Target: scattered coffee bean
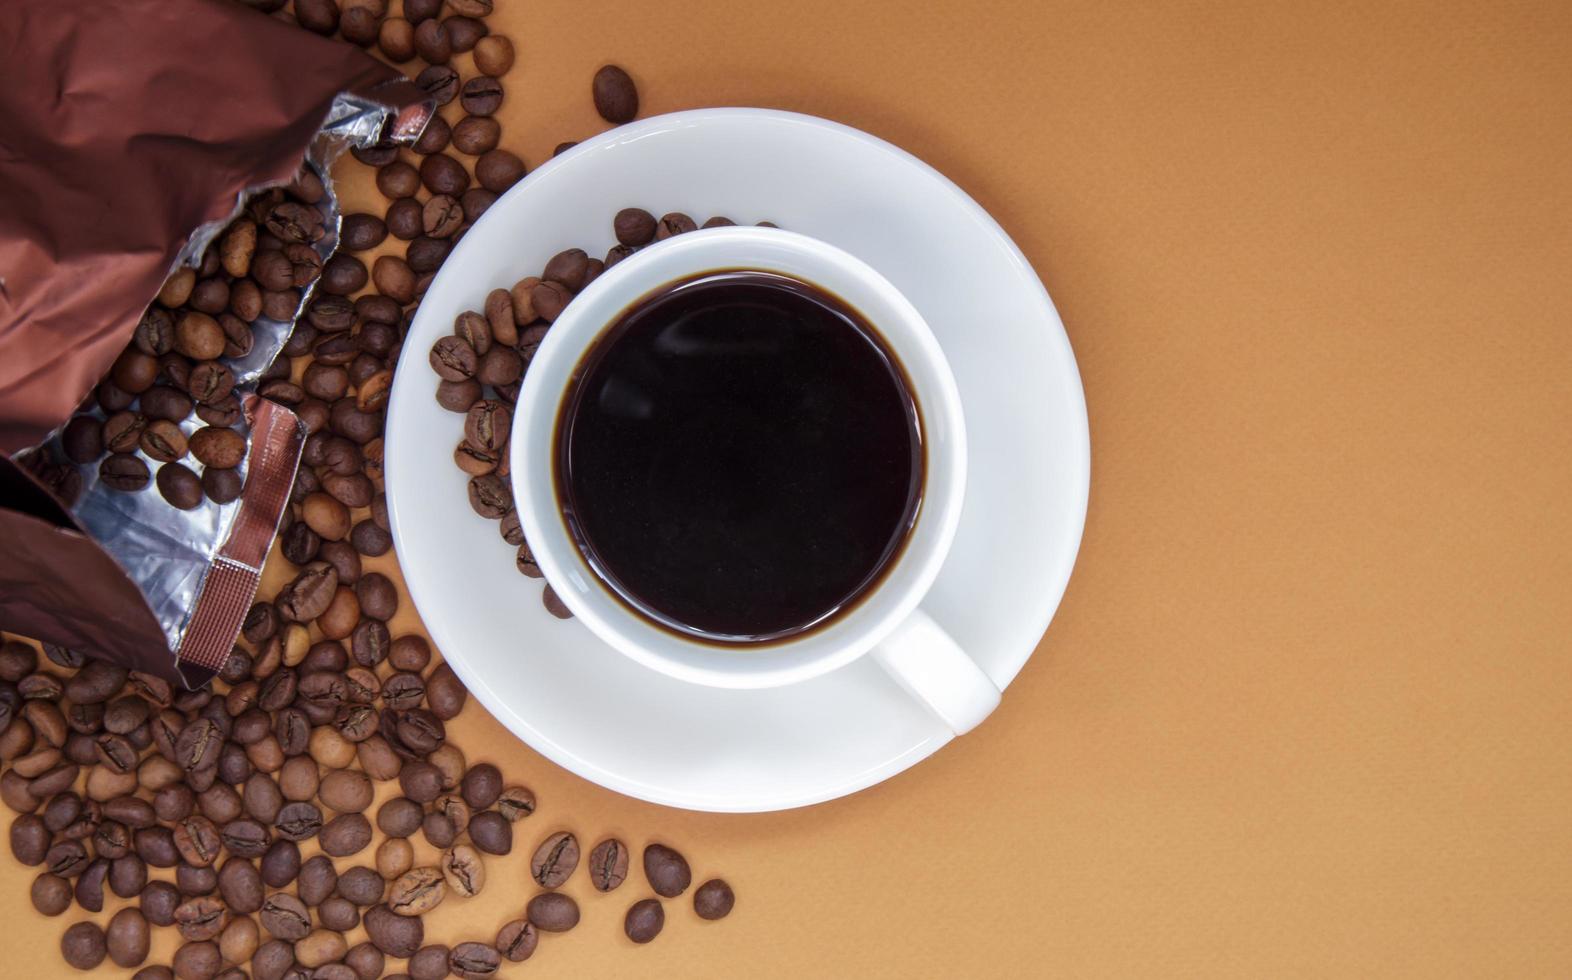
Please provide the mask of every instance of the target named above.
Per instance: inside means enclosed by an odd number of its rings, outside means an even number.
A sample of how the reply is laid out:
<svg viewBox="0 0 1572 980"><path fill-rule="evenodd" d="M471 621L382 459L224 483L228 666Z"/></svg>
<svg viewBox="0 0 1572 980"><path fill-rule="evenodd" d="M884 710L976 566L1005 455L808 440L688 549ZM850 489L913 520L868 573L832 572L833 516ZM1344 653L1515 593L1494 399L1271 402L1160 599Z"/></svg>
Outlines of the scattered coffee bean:
<svg viewBox="0 0 1572 980"><path fill-rule="evenodd" d="M716 920L726 917L731 911L735 903L735 895L728 883L722 879L716 878L705 882L695 891L694 900L695 911L702 918L708 920Z"/></svg>
<svg viewBox="0 0 1572 980"><path fill-rule="evenodd" d="M664 925L664 910L658 899L648 898L636 902L629 908L624 921L624 931L628 938L638 944L648 943L658 936Z"/></svg>
<svg viewBox="0 0 1572 980"><path fill-rule="evenodd" d="M495 942L495 947L500 955L511 962L521 962L528 959L534 952L538 944L538 932L533 924L524 919L516 919L507 923L499 930Z"/></svg>
<svg viewBox="0 0 1572 980"><path fill-rule="evenodd" d="M449 967L454 975L467 980L485 980L496 975L500 967L501 955L491 946L471 941L460 943L452 949L449 960Z"/></svg>
<svg viewBox="0 0 1572 980"><path fill-rule="evenodd" d="M463 84L460 95L460 104L464 111L472 115L487 116L494 115L503 102L504 94L503 86L497 79L488 75L481 75L470 79Z"/></svg>
<svg viewBox="0 0 1572 980"><path fill-rule="evenodd" d="M478 157L475 164L476 181L486 190L499 194L505 191L520 180L525 175L525 166L521 158L507 150L497 148L485 152Z"/></svg>
<svg viewBox="0 0 1572 980"><path fill-rule="evenodd" d="M664 897L675 897L683 893L691 883L691 871L685 858L675 850L663 844L656 843L646 846L643 856L643 864L646 877L656 893Z"/></svg>
<svg viewBox="0 0 1572 980"><path fill-rule="evenodd" d="M417 916L398 915L384 904L371 907L362 918L369 940L385 955L397 958L409 958L421 947L424 933L422 920Z"/></svg>
<svg viewBox="0 0 1572 980"><path fill-rule="evenodd" d="M564 932L571 929L579 923L580 914L577 904L572 898L559 892L552 891L539 894L533 897L526 906L526 918L538 929L548 932Z"/></svg>
<svg viewBox="0 0 1572 980"><path fill-rule="evenodd" d="M627 848L622 842L614 838L608 838L595 845L589 857L589 873L592 885L599 891L608 892L617 888L626 880L629 866L629 857Z"/></svg>
<svg viewBox="0 0 1572 980"><path fill-rule="evenodd" d="M449 958L450 951L448 946L441 944L433 944L422 947L410 958L408 966L411 980L442 980L450 974Z"/></svg>
<svg viewBox="0 0 1572 980"><path fill-rule="evenodd" d="M596 72L592 85L593 100L597 111L606 121L616 124L630 122L637 114L639 103L636 87L626 71L616 65L605 65Z"/></svg>
<svg viewBox="0 0 1572 980"><path fill-rule="evenodd" d="M68 965L79 970L90 970L102 963L108 952L106 938L102 929L92 922L78 922L67 928L61 939L61 953Z"/></svg>
<svg viewBox="0 0 1572 980"><path fill-rule="evenodd" d="M475 847L486 853L500 855L508 854L512 848L512 833L511 822L502 813L495 811L483 811L472 816L468 830L471 839Z"/></svg>
<svg viewBox="0 0 1572 980"><path fill-rule="evenodd" d="M507 37L496 35L490 35L478 39L474 45L472 57L477 70L494 77L505 75L511 68L515 59L514 47Z"/></svg>
<svg viewBox="0 0 1572 980"><path fill-rule="evenodd" d="M538 846L531 860L531 877L544 888L558 888L569 878L578 865L580 853L577 840L573 834L566 832L558 832L549 836Z"/></svg>

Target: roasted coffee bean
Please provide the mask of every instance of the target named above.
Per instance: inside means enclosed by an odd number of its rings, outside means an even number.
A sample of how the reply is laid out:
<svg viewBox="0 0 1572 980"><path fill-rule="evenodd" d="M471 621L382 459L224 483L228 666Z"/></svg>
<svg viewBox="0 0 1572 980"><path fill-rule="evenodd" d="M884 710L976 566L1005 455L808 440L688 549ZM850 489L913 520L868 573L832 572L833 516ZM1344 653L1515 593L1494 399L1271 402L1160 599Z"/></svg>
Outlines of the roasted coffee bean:
<svg viewBox="0 0 1572 980"><path fill-rule="evenodd" d="M589 258L582 249L572 248L558 253L549 260L542 275L542 279L558 282L576 292L584 287L588 270Z"/></svg>
<svg viewBox="0 0 1572 980"><path fill-rule="evenodd" d="M497 34L478 38L473 47L473 59L476 69L484 74L499 77L506 74L514 64L515 56L513 45L508 38Z"/></svg>
<svg viewBox="0 0 1572 980"><path fill-rule="evenodd" d="M319 783L319 795L323 803L339 813L360 813L369 807L374 795L374 788L367 774L354 770L336 770L327 774Z"/></svg>
<svg viewBox="0 0 1572 980"><path fill-rule="evenodd" d="M503 86L497 79L488 75L480 75L465 82L461 89L459 99L461 107L469 115L486 116L494 115L500 107L504 98Z"/></svg>
<svg viewBox="0 0 1572 980"><path fill-rule="evenodd" d="M230 821L223 826L220 835L223 846L231 855L247 858L259 858L265 856L270 844L270 836L267 827L256 819L243 818Z"/></svg>
<svg viewBox="0 0 1572 980"><path fill-rule="evenodd" d="M497 950L490 946L472 941L460 943L452 949L449 959L449 967L453 974L465 980L483 980L496 976L500 966L501 958Z"/></svg>
<svg viewBox="0 0 1572 980"><path fill-rule="evenodd" d="M481 154L475 162L476 181L485 189L498 194L502 193L515 184L525 175L526 169L522 160L515 154L504 149L496 148Z"/></svg>
<svg viewBox="0 0 1572 980"><path fill-rule="evenodd" d="M411 303L414 298L415 273L406 261L392 255L382 255L377 258L373 266L372 279L379 292L403 304ZM320 395L319 397L336 398L342 396L344 392L341 388L337 393L330 395Z"/></svg>
<svg viewBox="0 0 1572 980"><path fill-rule="evenodd" d="M134 830L152 826L157 822L158 816L155 806L146 801L133 796L121 796L103 803L102 811L104 818Z"/></svg>
<svg viewBox="0 0 1572 980"><path fill-rule="evenodd" d="M451 133L451 128L447 121L440 115L433 115L427 124L419 139L412 148L415 153L422 155L426 155L443 151L449 144Z"/></svg>
<svg viewBox="0 0 1572 980"><path fill-rule="evenodd" d="M551 281L540 281L530 290L529 295L535 313L541 318L549 322L556 319L572 298L572 294L562 284Z"/></svg>
<svg viewBox="0 0 1572 980"><path fill-rule="evenodd" d="M218 880L219 893L232 912L240 914L252 914L260 909L265 892L263 881L256 867L250 860L234 857L226 861L220 870Z"/></svg>
<svg viewBox="0 0 1572 980"><path fill-rule="evenodd" d="M20 813L31 812L38 807L39 801L30 794L27 789L28 780L12 770L8 770L0 775L0 799L13 810Z"/></svg>
<svg viewBox="0 0 1572 980"><path fill-rule="evenodd" d="M260 939L259 930L255 920L246 915L233 918L220 934L218 941L220 952L226 963L243 963L250 960L258 948Z"/></svg>
<svg viewBox="0 0 1572 980"><path fill-rule="evenodd" d="M182 859L190 865L201 867L211 865L218 855L221 844L218 832L212 821L204 816L193 815L179 822L173 829L175 845Z"/></svg>
<svg viewBox="0 0 1572 980"><path fill-rule="evenodd" d="M616 124L629 122L637 115L639 104L638 94L632 79L623 69L614 65L605 65L596 72L592 85L592 95L596 110L606 121Z"/></svg>
<svg viewBox="0 0 1572 980"><path fill-rule="evenodd" d="M167 927L174 924L174 911L181 904L182 899L178 890L173 884L165 881L151 881L144 887L139 900L138 907L151 924Z"/></svg>
<svg viewBox="0 0 1572 980"><path fill-rule="evenodd" d="M189 941L203 941L216 938L227 924L228 916L226 908L219 899L208 896L200 896L188 900L176 908L174 914L175 922L182 937Z"/></svg>
<svg viewBox="0 0 1572 980"><path fill-rule="evenodd" d="M695 912L702 918L708 920L717 920L725 917L730 913L735 903L735 895L728 883L722 879L716 878L704 882L696 891L694 897Z"/></svg>
<svg viewBox="0 0 1572 980"><path fill-rule="evenodd" d="M223 964L221 954L213 941L187 942L176 950L172 960L174 975L182 980L218 980ZM322 0L324 4L333 0ZM297 1L297 11L300 5Z"/></svg>
<svg viewBox="0 0 1572 980"><path fill-rule="evenodd" d="M130 898L139 894L147 883L146 864L135 854L128 854L111 861L108 878L109 885L114 894L122 898Z"/></svg>
<svg viewBox="0 0 1572 980"><path fill-rule="evenodd" d="M175 460L185 455L187 447L187 441L185 435L175 423L166 419L156 419L148 422L139 439L139 448L148 456L157 462L167 462Z"/></svg>
<svg viewBox="0 0 1572 980"><path fill-rule="evenodd" d="M450 971L449 960L450 951L448 946L440 944L423 946L409 959L408 968L411 980L442 980L448 976Z"/></svg>
<svg viewBox="0 0 1572 980"><path fill-rule="evenodd" d="M655 237L657 241L696 230L697 226L691 217L678 211L664 215L657 224Z"/></svg>
<svg viewBox="0 0 1572 980"><path fill-rule="evenodd" d="M80 765L61 762L30 780L27 787L28 793L38 800L43 800L74 785L80 772Z"/></svg>
<svg viewBox="0 0 1572 980"><path fill-rule="evenodd" d="M704 222L700 227L704 228L723 227L734 226L736 223L730 219L723 216L714 216Z"/></svg>
<svg viewBox="0 0 1572 980"><path fill-rule="evenodd" d="M369 520L364 520L356 524L351 530L350 543L357 552L368 557L376 557L387 553L393 547L390 533Z"/></svg>
<svg viewBox="0 0 1572 980"><path fill-rule="evenodd" d="M426 697L432 713L440 720L450 720L459 714L467 701L468 692L449 665L443 663L433 670L426 683Z"/></svg>
<svg viewBox="0 0 1572 980"><path fill-rule="evenodd" d="M405 672L398 672L389 677L387 681L381 685L380 695L385 706L398 710L404 710L418 706L425 696L426 688L424 680L417 674Z"/></svg>
<svg viewBox="0 0 1572 980"><path fill-rule="evenodd" d="M364 473L354 473L345 475L330 472L321 477L324 491L344 506L350 508L360 508L368 506L375 493L375 487ZM347 520L343 534L332 540L340 540L347 536L349 524Z"/></svg>
<svg viewBox="0 0 1572 980"><path fill-rule="evenodd" d="M433 346L430 357L431 366L442 379L451 382L462 382L472 377L478 365L478 357L474 348L462 339L455 336L446 336L439 339Z"/></svg>
<svg viewBox="0 0 1572 980"><path fill-rule="evenodd" d="M344 366L352 363L359 353L358 341L352 335L341 333L320 336L313 346L310 353L317 363L335 366Z"/></svg>
<svg viewBox="0 0 1572 980"><path fill-rule="evenodd" d="M218 399L210 404L199 404L195 409L195 413L199 419L208 425L217 426L233 426L239 422L242 414L238 398L232 394L224 398Z"/></svg>
<svg viewBox="0 0 1572 980"><path fill-rule="evenodd" d="M683 893L691 883L691 873L688 863L680 853L662 844L657 843L646 846L643 857L645 875L655 892L664 897L675 897Z"/></svg>
<svg viewBox="0 0 1572 980"><path fill-rule="evenodd" d="M500 124L491 116L467 116L452 128L451 145L460 152L473 156L479 156L495 148L500 138Z"/></svg>
<svg viewBox="0 0 1572 980"><path fill-rule="evenodd" d="M100 858L91 862L76 879L73 892L76 903L86 911L97 912L102 910L104 883L109 867L109 860Z"/></svg>
<svg viewBox="0 0 1572 980"><path fill-rule="evenodd" d="M127 669L102 660L92 660L80 665L79 670L64 684L63 693L66 698L78 704L94 704L103 703L118 694L129 674Z"/></svg>
<svg viewBox="0 0 1572 980"><path fill-rule="evenodd" d="M524 919L515 919L503 925L496 936L495 947L501 956L511 962L521 962L528 959L534 952L538 944L538 932L533 924Z"/></svg>
<svg viewBox="0 0 1572 980"><path fill-rule="evenodd" d="M285 805L281 809L274 825L276 831L281 837L298 842L316 836L322 827L322 817L319 809L309 802L297 801Z"/></svg>
<svg viewBox="0 0 1572 980"><path fill-rule="evenodd" d="M139 350L133 346L125 349L111 366L110 377L115 385L122 390L132 394L139 394L152 386L157 377L159 369L158 359ZM188 314L199 316L203 314Z"/></svg>
<svg viewBox="0 0 1572 980"><path fill-rule="evenodd" d="M456 845L448 849L443 855L440 867L447 886L456 894L463 897L471 897L479 893L485 886L485 866L478 852L473 848L466 845Z"/></svg>
<svg viewBox="0 0 1572 980"><path fill-rule="evenodd" d="M205 312L189 311L182 314L175 323L174 350L192 360L207 361L222 356L225 344L224 332L216 320ZM228 299L226 291L223 303L218 304L217 309L222 310Z"/></svg>
<svg viewBox="0 0 1572 980"><path fill-rule="evenodd" d="M547 888L558 888L569 878L578 865L580 854L576 836L567 832L558 832L549 836L538 846L531 860L531 876L537 883Z"/></svg>
<svg viewBox="0 0 1572 980"><path fill-rule="evenodd" d="M239 498L243 489L243 481L237 470L229 469L206 468L202 474L200 480L203 491L209 499L218 504L226 504Z"/></svg>
<svg viewBox="0 0 1572 980"><path fill-rule="evenodd" d="M348 295L360 290L368 281L369 276L365 265L357 258L345 252L337 252L323 264L318 287L330 294Z"/></svg>
<svg viewBox="0 0 1572 980"><path fill-rule="evenodd" d="M189 787L181 782L164 787L154 794L153 808L158 819L167 822L173 822L183 819L194 811L195 795Z"/></svg>
<svg viewBox="0 0 1572 980"><path fill-rule="evenodd" d="M576 902L568 896L559 892L544 892L533 897L526 906L526 917L537 929L548 932L564 932L572 929L578 924L580 913Z"/></svg>
<svg viewBox="0 0 1572 980"><path fill-rule="evenodd" d="M32 814L23 814L14 820L10 829L10 845L13 856L24 866L35 866L43 863L50 852L50 828L42 817ZM76 804L68 818L58 809L54 822L59 822L59 830L76 820L81 811L80 798L75 798Z"/></svg>
<svg viewBox="0 0 1572 980"><path fill-rule="evenodd" d="M138 760L138 753L125 736L106 732L94 739L98 761L113 772L121 774L135 771Z"/></svg>
<svg viewBox="0 0 1572 980"><path fill-rule="evenodd" d="M36 911L46 916L55 916L64 912L72 903L73 891L70 881L48 872L43 872L35 877L30 890L31 901Z"/></svg>
<svg viewBox="0 0 1572 980"><path fill-rule="evenodd" d="M293 944L274 939L260 944L251 959L252 977L256 980L281 980L290 973L295 964Z"/></svg>
<svg viewBox="0 0 1572 980"><path fill-rule="evenodd" d="M434 272L445 260L452 247L452 240L433 238L422 235L410 242L406 250L406 260L411 270L416 274ZM412 295L416 288L413 284L411 289Z"/></svg>
<svg viewBox="0 0 1572 980"><path fill-rule="evenodd" d="M363 744L375 737L378 725L377 713L370 705L351 704L339 709L333 721L334 728L342 737L351 742Z"/></svg>
<svg viewBox="0 0 1572 980"><path fill-rule="evenodd" d="M389 232L394 238L405 241L411 240L423 233L423 206L411 197L394 201L388 208L385 219Z"/></svg>
<svg viewBox="0 0 1572 980"><path fill-rule="evenodd" d="M447 238L457 231L464 221L462 206L455 197L443 193L433 197L426 202L423 208L423 229L425 236L433 238ZM384 288L383 293L393 294Z"/></svg>
<svg viewBox="0 0 1572 980"><path fill-rule="evenodd" d="M376 980L383 975L385 964L384 955L368 940L350 948L344 959L344 964L352 970L357 980Z"/></svg>
<svg viewBox="0 0 1572 980"><path fill-rule="evenodd" d="M341 222L340 237L341 246L352 251L364 251L377 247L387 236L387 227L382 219L369 213L355 213L344 216ZM319 330L324 328L318 323Z"/></svg>
<svg viewBox="0 0 1572 980"><path fill-rule="evenodd" d="M514 508L510 489L507 483L494 474L471 478L468 484L468 493L471 506L478 515L489 519L499 519Z"/></svg>
<svg viewBox="0 0 1572 980"><path fill-rule="evenodd" d="M248 353L254 346L255 339L248 325L262 315L264 300L263 293L259 285L251 279L241 279L232 284L229 298L228 311L246 326L250 342L246 349ZM230 331L226 326L226 337ZM226 357L229 350L226 345Z"/></svg>
<svg viewBox="0 0 1572 980"><path fill-rule="evenodd" d="M150 478L146 464L137 456L126 454L113 454L104 459L99 468L99 481L110 489L123 492L136 492L146 487Z"/></svg>
<svg viewBox="0 0 1572 980"><path fill-rule="evenodd" d="M325 853L335 857L342 857L357 853L369 845L372 835L370 823L362 813L344 813L327 822L321 829L319 837L320 845Z"/></svg>
<svg viewBox="0 0 1572 980"><path fill-rule="evenodd" d="M444 743L429 754L427 761L438 770L441 788L445 791L457 790L468 765L462 751L452 743Z"/></svg>
<svg viewBox="0 0 1572 980"><path fill-rule="evenodd" d="M131 831L116 821L106 819L101 821L91 838L95 852L99 857L111 860L126 856L131 852Z"/></svg>
<svg viewBox="0 0 1572 980"><path fill-rule="evenodd" d="M395 778L401 773L403 761L382 736L374 734L357 744L356 754L362 769L375 779L384 781ZM375 713L366 706L355 706L358 708L375 718Z"/></svg>
<svg viewBox="0 0 1572 980"><path fill-rule="evenodd" d="M420 173L412 164L402 161L395 161L380 168L376 175L376 184L379 191L388 198L395 199L413 197L420 187Z"/></svg>
<svg viewBox="0 0 1572 980"><path fill-rule="evenodd" d="M398 712L396 729L399 741L419 756L427 755L443 744L446 737L445 728L442 721L429 711L419 708Z"/></svg>
<svg viewBox="0 0 1572 980"><path fill-rule="evenodd" d="M338 588L337 572L325 562L317 562L309 565L291 582L280 591L277 601L278 609L285 619L292 622L309 623L326 611L333 600Z"/></svg>
<svg viewBox="0 0 1572 980"><path fill-rule="evenodd" d="M441 406L449 411L461 413L466 412L482 395L481 385L470 377L461 381L443 380L437 384L436 399ZM474 358L473 349L468 349L469 369L472 373L478 366L478 359ZM462 370L462 360L454 370Z"/></svg>
<svg viewBox="0 0 1572 980"><path fill-rule="evenodd" d="M629 857L627 848L621 841L614 838L608 838L595 846L589 857L589 873L592 884L598 891L609 892L620 886L626 879L629 866Z"/></svg>
<svg viewBox="0 0 1572 980"><path fill-rule="evenodd" d="M337 894L344 900L361 907L368 907L381 901L386 884L383 878L377 871L365 866L356 866L348 869L338 877L336 888Z"/></svg>
<svg viewBox="0 0 1572 980"><path fill-rule="evenodd" d="M201 480L194 472L180 463L170 462L159 467L156 477L156 482L160 493L169 504L181 510L192 510L204 500Z"/></svg>
<svg viewBox="0 0 1572 980"><path fill-rule="evenodd" d="M244 437L232 428L209 426L197 430L190 437L189 448L192 455L205 465L223 469L236 467L245 459L247 447Z"/></svg>
<svg viewBox="0 0 1572 980"><path fill-rule="evenodd" d="M322 544L321 539L304 520L289 525L280 536L280 547L285 558L293 565L304 566L317 559Z"/></svg>
<svg viewBox="0 0 1572 980"><path fill-rule="evenodd" d="M472 187L460 196L460 202L464 209L466 221L473 224L497 201L499 194L483 187Z"/></svg>
<svg viewBox="0 0 1572 980"><path fill-rule="evenodd" d="M265 884L271 888L282 888L294 881L301 868L301 859L298 845L292 841L280 839L272 842L262 856L260 864L260 874Z"/></svg>
<svg viewBox="0 0 1572 980"><path fill-rule="evenodd" d="M72 924L63 934L60 943L61 953L67 964L78 970L88 970L96 968L105 959L107 952L107 942L103 931L94 923L85 921Z"/></svg>
<svg viewBox="0 0 1572 980"><path fill-rule="evenodd" d="M258 644L270 638L278 632L282 625L282 620L272 602L260 601L252 606L244 618L242 626L242 634L249 643Z"/></svg>
<svg viewBox="0 0 1572 980"><path fill-rule="evenodd" d="M135 394L126 391L107 378L94 389L96 403L107 413L113 413L128 409L136 398ZM184 359L177 355L172 354L166 355L184 363Z"/></svg>
<svg viewBox="0 0 1572 980"><path fill-rule="evenodd" d="M351 6L343 10L338 31L345 40L362 47L368 47L377 40L380 24L378 17L369 7Z"/></svg>
<svg viewBox="0 0 1572 980"><path fill-rule="evenodd" d="M179 853L175 846L171 831L165 827L152 827L133 832L133 841L136 852L149 866L161 868L173 867L178 863Z"/></svg>
<svg viewBox="0 0 1572 980"><path fill-rule="evenodd" d="M509 853L512 848L512 831L511 822L500 813L493 811L483 811L472 815L468 830L471 840L478 849L488 854L503 855Z"/></svg>
<svg viewBox="0 0 1572 980"><path fill-rule="evenodd" d="M141 396L140 411L150 419L161 420L178 423L186 418L192 411L193 403L189 396L175 388L165 385L156 385ZM89 462L92 460L76 460L80 462Z"/></svg>
<svg viewBox="0 0 1572 980"><path fill-rule="evenodd" d="M102 726L109 732L120 735L128 734L145 723L148 719L151 709L148 701L136 696L128 696L117 699L101 709ZM99 708L95 705L73 705L73 715L77 709L85 710Z"/></svg>
<svg viewBox="0 0 1572 980"><path fill-rule="evenodd" d="M304 862L297 873L297 896L309 906L317 906L334 892L337 882L337 874L329 857L319 854Z"/></svg>
<svg viewBox="0 0 1572 980"><path fill-rule="evenodd" d="M243 803L238 793L228 785L216 783L199 793L197 799L198 807L204 817L211 821L215 827L240 817L243 813Z"/></svg>
<svg viewBox="0 0 1572 980"><path fill-rule="evenodd" d="M433 65L444 65L450 60L452 53L451 40L445 26L433 18L416 23L414 34L414 48L417 55L423 60Z"/></svg>
<svg viewBox="0 0 1572 980"><path fill-rule="evenodd" d="M306 368L302 377L302 387L310 396L330 401L344 396L348 389L349 383L348 373L343 367L313 363Z"/></svg>
<svg viewBox="0 0 1572 980"><path fill-rule="evenodd" d="M404 795L418 803L431 803L443 792L441 772L431 763L417 760L404 765L399 774L400 787Z"/></svg>
<svg viewBox="0 0 1572 980"><path fill-rule="evenodd" d="M234 389L235 379L229 368L214 361L205 361L192 368L186 387L189 394L198 402L204 405L211 405L222 401L230 396ZM198 415L202 414L199 408Z"/></svg>
<svg viewBox="0 0 1572 980"><path fill-rule="evenodd" d="M421 867L410 870L393 882L388 893L387 907L396 914L406 917L421 915L440 904L446 894L446 884L441 871L435 867Z"/></svg>
<svg viewBox="0 0 1572 980"><path fill-rule="evenodd" d="M140 319L133 336L133 342L140 352L156 357L169 353L174 347L174 319L167 310L154 306L147 309Z"/></svg>
<svg viewBox="0 0 1572 980"><path fill-rule="evenodd" d="M306 393L300 386L286 380L270 380L265 382L259 387L258 394L265 398L284 405L293 407L298 405L306 398Z"/></svg>
<svg viewBox="0 0 1572 980"><path fill-rule="evenodd" d="M382 434L383 420L380 414L359 412L354 398L345 398L333 403L330 412L329 426L332 431L347 438L363 447Z"/></svg>
<svg viewBox="0 0 1572 980"><path fill-rule="evenodd" d="M136 451L139 445L141 436L148 422L147 417L140 412L122 411L111 415L102 423L101 440L104 446L112 453L130 453Z"/></svg>
<svg viewBox="0 0 1572 980"><path fill-rule="evenodd" d="M534 812L536 805L535 795L527 788L520 786L512 786L504 789L496 802L496 810L509 824L528 817Z"/></svg>
<svg viewBox="0 0 1572 980"><path fill-rule="evenodd" d="M85 465L97 461L104 451L103 428L97 420L88 415L79 415L72 418L63 429L61 437L63 449L66 455L72 462Z"/></svg>
<svg viewBox="0 0 1572 980"><path fill-rule="evenodd" d="M454 462L459 469L469 476L479 476L494 472L498 467L500 452L480 449L461 441L454 451Z"/></svg>
<svg viewBox="0 0 1572 980"><path fill-rule="evenodd" d="M198 280L188 301L189 306L194 310L210 316L223 312L229 306L230 286L226 279L215 276Z"/></svg>
<svg viewBox="0 0 1572 980"><path fill-rule="evenodd" d="M636 902L629 908L624 921L624 931L628 938L638 944L648 943L658 936L664 925L664 910L658 899L648 898Z"/></svg>
<svg viewBox="0 0 1572 980"><path fill-rule="evenodd" d="M335 896L326 900L316 910L319 923L325 928L337 932L344 932L354 929L359 923L360 918L358 910L354 904L344 898Z"/></svg>
<svg viewBox="0 0 1572 980"><path fill-rule="evenodd" d="M433 812L425 815L422 824L422 834L429 845L440 850L451 846L457 838L457 831L452 821L443 814Z"/></svg>
<svg viewBox="0 0 1572 980"><path fill-rule="evenodd" d="M261 927L276 938L292 942L304 938L312 931L312 921L310 913L304 903L294 896L283 893L276 893L267 897L258 914Z"/></svg>
<svg viewBox="0 0 1572 980"><path fill-rule="evenodd" d="M419 170L419 175L426 188L434 194L444 194L456 197L469 187L470 179L469 174L458 160L445 154L436 154L423 158Z"/></svg>
<svg viewBox="0 0 1572 980"><path fill-rule="evenodd" d="M423 813L419 802L403 797L394 797L382 804L378 810L376 820L378 828L391 837L400 838L410 837L420 826Z"/></svg>

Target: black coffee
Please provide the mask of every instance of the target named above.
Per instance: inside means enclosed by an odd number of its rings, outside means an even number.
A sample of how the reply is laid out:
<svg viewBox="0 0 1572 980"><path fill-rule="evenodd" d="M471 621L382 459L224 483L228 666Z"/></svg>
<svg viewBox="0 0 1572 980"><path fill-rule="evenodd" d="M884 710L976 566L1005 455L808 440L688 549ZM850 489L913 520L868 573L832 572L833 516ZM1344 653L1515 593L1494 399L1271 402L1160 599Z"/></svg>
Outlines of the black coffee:
<svg viewBox="0 0 1572 980"><path fill-rule="evenodd" d="M555 480L566 521L589 565L610 589L641 614L680 633L718 642L757 642L791 636L825 623L871 588L899 551L918 511L923 480L923 453L917 407L902 370L870 325L838 299L800 281L759 271L728 271L702 275L649 295L625 312L586 353L564 399L556 437Z"/></svg>

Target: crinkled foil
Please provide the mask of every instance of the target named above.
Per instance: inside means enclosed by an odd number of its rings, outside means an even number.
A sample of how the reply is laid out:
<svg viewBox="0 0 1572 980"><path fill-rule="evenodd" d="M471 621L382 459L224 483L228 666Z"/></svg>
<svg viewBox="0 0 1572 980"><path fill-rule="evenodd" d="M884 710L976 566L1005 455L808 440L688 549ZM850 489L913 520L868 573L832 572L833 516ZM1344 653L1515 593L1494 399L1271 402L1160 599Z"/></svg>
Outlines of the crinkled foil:
<svg viewBox="0 0 1572 980"><path fill-rule="evenodd" d="M82 492L70 510L79 523L127 572L142 592L172 650L180 650L206 576L230 532L244 499L220 505L204 496L201 505L184 512L165 502L153 482L139 492L114 491L100 484L96 466L81 467ZM350 145L373 145L386 137L410 141L417 137L426 117L420 116L418 126L398 118L398 110L351 93L337 98L321 132L308 150L307 163L321 179L326 193L318 206L327 233L313 247L324 262L337 246L341 216L329 173L333 161ZM252 322L253 347L244 357L220 359L236 376L235 394L248 409L234 428L251 441L252 400L263 372L275 361L292 333L295 321L315 294L316 282L303 291L300 305L289 322L260 317ZM205 251L241 212L250 195L268 188L261 184L240 197L230 218L202 225L181 252L178 265L198 266ZM205 424L193 415L180 424L187 437ZM59 450L60 430L56 430L40 449ZM161 465L137 450L152 473ZM244 479L252 461L250 452L238 471ZM87 413L102 420L106 415L95 403ZM181 461L200 474L201 464L189 458ZM287 480L294 481L292 465Z"/></svg>

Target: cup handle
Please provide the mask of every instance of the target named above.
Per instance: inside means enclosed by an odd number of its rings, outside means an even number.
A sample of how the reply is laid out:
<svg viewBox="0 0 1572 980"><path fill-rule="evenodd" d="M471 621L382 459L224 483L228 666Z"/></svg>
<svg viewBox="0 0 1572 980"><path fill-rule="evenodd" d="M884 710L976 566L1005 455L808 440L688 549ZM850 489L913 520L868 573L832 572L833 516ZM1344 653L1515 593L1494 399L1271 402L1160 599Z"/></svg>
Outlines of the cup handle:
<svg viewBox="0 0 1572 980"><path fill-rule="evenodd" d="M968 732L986 718L1000 702L1000 690L982 670L930 616L918 609L872 652L875 658L905 690L926 706L958 735Z"/></svg>

